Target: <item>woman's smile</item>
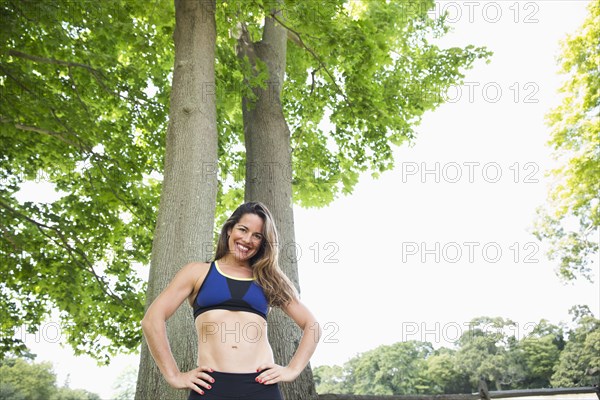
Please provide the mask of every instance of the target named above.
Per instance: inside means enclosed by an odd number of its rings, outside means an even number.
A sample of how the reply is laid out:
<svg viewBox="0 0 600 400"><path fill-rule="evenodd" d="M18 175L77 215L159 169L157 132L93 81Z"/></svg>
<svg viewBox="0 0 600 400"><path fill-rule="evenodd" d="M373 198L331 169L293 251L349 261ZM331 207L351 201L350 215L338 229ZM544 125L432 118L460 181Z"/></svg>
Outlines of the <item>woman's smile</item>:
<svg viewBox="0 0 600 400"><path fill-rule="evenodd" d="M233 256L239 260L237 261L247 261L257 253L263 239L263 223L262 218L255 214L247 213L240 218L239 222L234 225L229 232L229 237L228 246Z"/></svg>

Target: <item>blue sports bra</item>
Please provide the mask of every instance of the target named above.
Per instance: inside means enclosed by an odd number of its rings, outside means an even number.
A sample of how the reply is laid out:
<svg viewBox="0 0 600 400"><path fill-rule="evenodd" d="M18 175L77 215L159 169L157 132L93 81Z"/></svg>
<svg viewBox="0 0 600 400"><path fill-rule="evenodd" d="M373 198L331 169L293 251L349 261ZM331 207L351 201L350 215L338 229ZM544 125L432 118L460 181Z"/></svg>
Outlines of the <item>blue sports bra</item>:
<svg viewBox="0 0 600 400"><path fill-rule="evenodd" d="M253 278L238 278L227 275L222 272L219 267L217 261L213 261L193 303L193 308L194 318L207 311L215 309L222 309L234 311L245 311L255 313L266 319L268 308L268 302L262 288L257 284Z"/></svg>

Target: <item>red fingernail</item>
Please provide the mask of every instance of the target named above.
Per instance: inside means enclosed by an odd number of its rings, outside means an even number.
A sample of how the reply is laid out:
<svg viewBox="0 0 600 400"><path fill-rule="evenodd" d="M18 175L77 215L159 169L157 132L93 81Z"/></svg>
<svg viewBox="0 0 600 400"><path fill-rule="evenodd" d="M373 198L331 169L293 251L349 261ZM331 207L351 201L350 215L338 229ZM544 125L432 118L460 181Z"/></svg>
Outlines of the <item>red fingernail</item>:
<svg viewBox="0 0 600 400"><path fill-rule="evenodd" d="M210 389L212 388L211 385L207 385L207 388Z"/></svg>
<svg viewBox="0 0 600 400"><path fill-rule="evenodd" d="M210 380L212 384L213 382L214 384L215 380L211 378Z"/></svg>

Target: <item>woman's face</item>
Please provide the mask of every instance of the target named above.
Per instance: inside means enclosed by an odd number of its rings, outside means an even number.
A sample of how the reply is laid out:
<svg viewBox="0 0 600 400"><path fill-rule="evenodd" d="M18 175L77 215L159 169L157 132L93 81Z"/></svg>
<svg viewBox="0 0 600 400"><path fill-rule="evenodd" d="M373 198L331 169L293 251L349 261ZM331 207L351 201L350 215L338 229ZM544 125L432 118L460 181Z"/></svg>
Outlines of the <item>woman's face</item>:
<svg viewBox="0 0 600 400"><path fill-rule="evenodd" d="M248 213L243 215L240 219L228 232L228 245L230 253L239 261L248 261L259 251L262 241L264 238L262 233L263 229L263 221L261 217L255 214Z"/></svg>

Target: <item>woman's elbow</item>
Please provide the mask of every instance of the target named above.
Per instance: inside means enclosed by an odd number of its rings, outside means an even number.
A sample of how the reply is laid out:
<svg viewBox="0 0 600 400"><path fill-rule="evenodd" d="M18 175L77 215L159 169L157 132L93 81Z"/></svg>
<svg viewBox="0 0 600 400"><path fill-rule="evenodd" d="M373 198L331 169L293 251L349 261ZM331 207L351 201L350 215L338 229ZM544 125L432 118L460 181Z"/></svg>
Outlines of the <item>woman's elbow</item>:
<svg viewBox="0 0 600 400"><path fill-rule="evenodd" d="M309 334L313 337L315 342L319 342L322 335L322 330L320 325L318 321L317 320L313 320L309 322L304 326L304 332Z"/></svg>
<svg viewBox="0 0 600 400"><path fill-rule="evenodd" d="M322 330L321 326L319 322L315 320L314 325L315 323L316 329L316 334L315 332L316 341L319 342L321 338L322 334Z"/></svg>
<svg viewBox="0 0 600 400"><path fill-rule="evenodd" d="M146 332L157 325L160 321L160 319L155 316L150 310L146 312L140 323L143 331Z"/></svg>
<svg viewBox="0 0 600 400"><path fill-rule="evenodd" d="M140 324L143 332L146 333L148 330L150 325L151 325L147 315L144 315L144 316L141 321Z"/></svg>

